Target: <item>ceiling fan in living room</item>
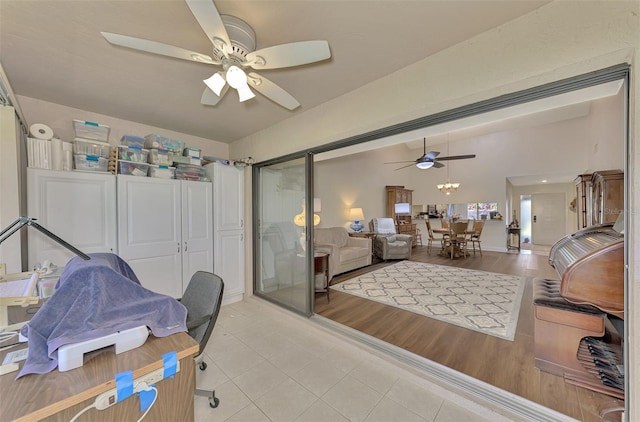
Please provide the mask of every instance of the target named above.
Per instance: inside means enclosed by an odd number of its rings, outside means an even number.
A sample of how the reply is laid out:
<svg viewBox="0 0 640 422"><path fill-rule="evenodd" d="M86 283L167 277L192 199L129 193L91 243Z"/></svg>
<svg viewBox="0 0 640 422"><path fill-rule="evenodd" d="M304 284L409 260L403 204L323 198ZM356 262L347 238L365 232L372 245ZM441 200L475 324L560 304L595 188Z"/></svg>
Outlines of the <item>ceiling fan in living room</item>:
<svg viewBox="0 0 640 422"><path fill-rule="evenodd" d="M279 105L291 111L301 105L293 96L271 81L255 72L247 72L243 69L264 70L298 66L329 59L331 54L327 40L317 40L288 43L255 50L256 44L255 32L247 23L237 17L220 14L212 0L184 0L212 44L212 56L207 55L155 41L107 32L101 32L102 36L111 44L160 55L223 67L203 82L207 85L201 99L201 104L215 106L222 98L230 87L237 89L240 103L255 97L252 88Z"/></svg>
<svg viewBox="0 0 640 422"><path fill-rule="evenodd" d="M412 163L398 168L394 170L404 169L413 165L420 169L427 169L432 167L437 168L445 167L440 161L445 161L476 158L476 154L439 157L440 152L432 151L426 152L426 137L423 140L423 154L414 161L404 161L388 162L383 164L389 164Z"/></svg>

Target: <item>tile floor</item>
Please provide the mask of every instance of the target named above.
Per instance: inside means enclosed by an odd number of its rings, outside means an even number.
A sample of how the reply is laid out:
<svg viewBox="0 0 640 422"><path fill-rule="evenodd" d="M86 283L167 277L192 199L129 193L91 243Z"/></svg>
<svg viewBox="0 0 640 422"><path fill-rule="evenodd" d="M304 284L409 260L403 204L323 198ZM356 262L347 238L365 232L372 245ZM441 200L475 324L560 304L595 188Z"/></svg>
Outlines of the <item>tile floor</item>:
<svg viewBox="0 0 640 422"><path fill-rule="evenodd" d="M195 397L195 421L332 421L429 421L433 422L464 421L507 421L505 417L452 392L397 364L392 359L382 359L363 346L351 342L337 334L332 333L314 323L257 298L250 298L245 301L223 306L213 333L205 350L205 357L208 367L205 371L196 370L196 383L199 388L214 388L221 404L215 409L210 408L206 397Z"/></svg>

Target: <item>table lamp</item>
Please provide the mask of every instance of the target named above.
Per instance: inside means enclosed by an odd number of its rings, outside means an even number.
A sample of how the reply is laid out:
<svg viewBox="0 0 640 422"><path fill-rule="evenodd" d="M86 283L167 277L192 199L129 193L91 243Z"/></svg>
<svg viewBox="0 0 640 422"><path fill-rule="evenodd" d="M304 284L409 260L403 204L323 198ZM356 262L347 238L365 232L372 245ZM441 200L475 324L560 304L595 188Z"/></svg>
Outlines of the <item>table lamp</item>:
<svg viewBox="0 0 640 422"><path fill-rule="evenodd" d="M351 229L355 232L359 232L363 230L363 226L360 222L364 220L364 216L362 208L351 208L349 214L349 219L354 221L350 226Z"/></svg>

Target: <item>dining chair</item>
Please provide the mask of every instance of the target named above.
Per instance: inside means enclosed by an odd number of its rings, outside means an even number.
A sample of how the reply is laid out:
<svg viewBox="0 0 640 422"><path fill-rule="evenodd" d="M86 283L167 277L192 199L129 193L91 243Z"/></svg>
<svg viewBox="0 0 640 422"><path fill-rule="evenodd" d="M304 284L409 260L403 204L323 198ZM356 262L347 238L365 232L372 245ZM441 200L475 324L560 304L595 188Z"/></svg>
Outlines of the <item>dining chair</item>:
<svg viewBox="0 0 640 422"><path fill-rule="evenodd" d="M430 221L427 219L425 221L428 233L428 237L427 252L430 255L434 240L435 241L439 241L441 246L441 249L444 250L444 240L445 240L444 236L436 237L433 231Z"/></svg>
<svg viewBox="0 0 640 422"><path fill-rule="evenodd" d="M451 260L457 253L461 253L466 259L467 238L466 237L468 222L453 222L450 226L451 234L448 239L445 240L445 245L450 253Z"/></svg>
<svg viewBox="0 0 640 422"><path fill-rule="evenodd" d="M471 235L469 240L471 241L474 255L475 256L476 249L475 248L476 244L477 244L480 254L482 257L481 243L480 238L485 222L484 220L476 220L473 224L471 231Z"/></svg>
<svg viewBox="0 0 640 422"><path fill-rule="evenodd" d="M446 219L442 218L441 220L440 218L441 224L442 229L448 229L450 228L450 224L449 223Z"/></svg>

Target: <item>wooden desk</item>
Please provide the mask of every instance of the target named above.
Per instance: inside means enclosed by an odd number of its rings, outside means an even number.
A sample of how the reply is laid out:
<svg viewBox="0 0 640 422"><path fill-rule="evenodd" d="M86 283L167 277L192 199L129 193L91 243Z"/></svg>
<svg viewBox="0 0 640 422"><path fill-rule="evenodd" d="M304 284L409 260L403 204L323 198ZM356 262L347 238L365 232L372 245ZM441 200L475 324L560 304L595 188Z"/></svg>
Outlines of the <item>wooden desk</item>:
<svg viewBox="0 0 640 422"><path fill-rule="evenodd" d="M116 386L114 375L132 369L134 379L163 367L163 354L175 351L180 362L180 371L172 378L165 379L156 384L158 391L158 398L144 420L151 421L194 421L195 357L199 350L198 344L186 333L178 333L167 337L161 338L150 336L142 347L116 355L113 350L113 346L86 354L84 366L65 372L60 372L56 369L47 374L39 375L31 374L16 380L17 371L0 376L0 420L5 421L33 421L37 420L58 421L68 421L81 410L94 402L96 396ZM120 402L102 411L92 409L84 413L78 420L82 421L134 421L142 416L137 393ZM11 349L0 352L0 361L10 351L19 350L20 345Z"/></svg>

